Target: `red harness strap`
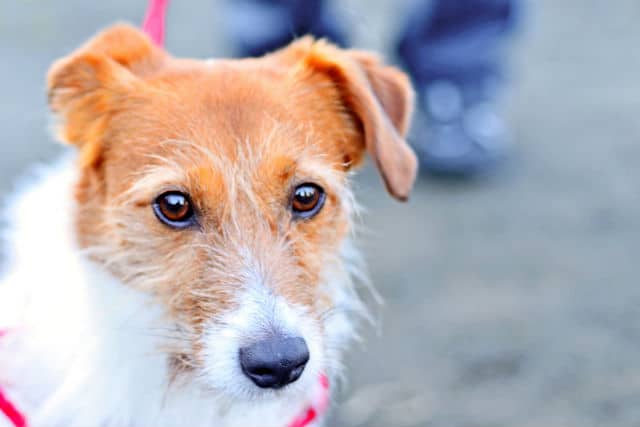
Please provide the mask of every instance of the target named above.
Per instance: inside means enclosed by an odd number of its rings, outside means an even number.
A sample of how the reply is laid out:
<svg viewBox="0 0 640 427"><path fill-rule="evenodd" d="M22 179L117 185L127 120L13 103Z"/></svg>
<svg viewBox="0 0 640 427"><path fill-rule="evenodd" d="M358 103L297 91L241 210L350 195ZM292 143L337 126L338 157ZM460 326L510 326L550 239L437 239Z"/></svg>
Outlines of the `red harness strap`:
<svg viewBox="0 0 640 427"><path fill-rule="evenodd" d="M26 418L23 413L19 411L13 403L9 400L4 391L0 386L0 413L7 417L14 427L27 427ZM1 338L7 335L9 331L0 329L0 338Z"/></svg>
<svg viewBox="0 0 640 427"><path fill-rule="evenodd" d="M314 398L313 404L307 408L307 409L288 425L288 427L307 427L325 413L329 404L329 382L327 377L324 374L319 377L319 384L320 386Z"/></svg>
<svg viewBox="0 0 640 427"><path fill-rule="evenodd" d="M5 395L2 389L0 387L0 413L4 414L7 417L14 427L27 427L27 423L25 417Z"/></svg>

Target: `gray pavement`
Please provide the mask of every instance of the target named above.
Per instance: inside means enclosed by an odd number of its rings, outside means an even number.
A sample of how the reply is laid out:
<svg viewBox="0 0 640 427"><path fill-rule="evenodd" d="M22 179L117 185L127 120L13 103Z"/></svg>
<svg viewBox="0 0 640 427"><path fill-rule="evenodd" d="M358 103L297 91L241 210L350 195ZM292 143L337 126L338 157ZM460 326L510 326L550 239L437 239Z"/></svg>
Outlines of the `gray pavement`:
<svg viewBox="0 0 640 427"><path fill-rule="evenodd" d="M500 427L539 427L640 426L640 284L638 279L640 244L640 40L640 2L632 0L602 2L578 0L540 0L530 2L527 28L513 51L513 83L506 109L514 132L515 146L509 166L499 175L471 183L421 180L409 205L397 205L385 195L374 173L367 169L358 182L360 199L368 209L363 243L374 282L386 301L376 309L378 325L367 329L365 343L350 354L350 381L346 384L333 425L345 427ZM0 130L0 188L4 193L34 161L52 158L58 149L48 136L43 77L50 62L88 38L98 28L116 20L140 21L142 2L122 0L106 2L0 0ZM217 56L230 52L222 30L224 19L219 2L196 0L174 3L170 19L169 48L178 55ZM391 0L334 2L353 21L359 47L387 47L397 13Z"/></svg>

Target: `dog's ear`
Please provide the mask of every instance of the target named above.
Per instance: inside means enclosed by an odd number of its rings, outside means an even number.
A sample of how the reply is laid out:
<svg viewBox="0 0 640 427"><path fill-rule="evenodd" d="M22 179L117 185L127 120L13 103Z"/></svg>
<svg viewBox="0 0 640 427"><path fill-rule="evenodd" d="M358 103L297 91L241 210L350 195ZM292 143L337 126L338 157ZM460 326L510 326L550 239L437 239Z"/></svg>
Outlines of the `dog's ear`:
<svg viewBox="0 0 640 427"><path fill-rule="evenodd" d="M324 41L315 41L308 37L297 41L281 52L285 58L297 57L297 64L314 73L321 73L330 79L338 90L341 103L347 112L355 119L363 134L364 147L349 147L353 151L366 149L380 173L389 193L397 199L403 201L407 199L416 177L417 169L417 160L413 151L405 141L413 109L413 91L407 75L393 67L384 65L376 56L367 52L352 50L343 50ZM355 162L363 156L355 151L349 157Z"/></svg>
<svg viewBox="0 0 640 427"><path fill-rule="evenodd" d="M140 77L153 72L160 66L167 56L161 49L155 47L146 35L133 27L125 24L117 24L100 33L70 55L57 61L51 66L47 77L49 105L52 111L57 114L60 121L58 132L59 138L63 141L80 147L82 151L82 161L86 164L94 162L97 158L101 144L99 140L111 115L117 107L118 100L122 99L140 83Z"/></svg>

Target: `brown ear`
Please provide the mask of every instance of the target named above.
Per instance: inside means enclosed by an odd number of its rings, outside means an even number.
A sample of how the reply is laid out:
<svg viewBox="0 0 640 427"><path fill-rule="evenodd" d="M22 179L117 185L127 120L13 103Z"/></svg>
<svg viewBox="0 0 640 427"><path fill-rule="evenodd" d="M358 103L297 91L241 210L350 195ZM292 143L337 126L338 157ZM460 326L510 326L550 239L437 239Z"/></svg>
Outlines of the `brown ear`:
<svg viewBox="0 0 640 427"><path fill-rule="evenodd" d="M408 131L413 111L414 101L414 93L409 78L405 73L394 67L382 64L380 58L370 52L354 50L349 50L348 54L359 63L365 72L372 88L381 105L396 129L403 138Z"/></svg>
<svg viewBox="0 0 640 427"><path fill-rule="evenodd" d="M389 193L398 200L405 201L408 197L416 177L417 169L417 160L413 151L404 139L409 126L413 108L413 91L406 75L398 69L385 65L374 55L360 51L340 49L324 41L315 41L304 37L282 52L286 55L302 54L303 66L315 72L323 73L331 79L340 92L344 106L361 125L366 149L376 165Z"/></svg>
<svg viewBox="0 0 640 427"><path fill-rule="evenodd" d="M123 96L139 82L139 77L158 68L167 55L154 46L148 37L133 27L123 24L118 24L100 33L72 54L55 62L51 67L47 75L49 104L52 111L58 114L61 122L57 133L62 141L79 146L82 150L83 163L94 161L100 148L99 136L102 135L108 121L116 106L116 101Z"/></svg>

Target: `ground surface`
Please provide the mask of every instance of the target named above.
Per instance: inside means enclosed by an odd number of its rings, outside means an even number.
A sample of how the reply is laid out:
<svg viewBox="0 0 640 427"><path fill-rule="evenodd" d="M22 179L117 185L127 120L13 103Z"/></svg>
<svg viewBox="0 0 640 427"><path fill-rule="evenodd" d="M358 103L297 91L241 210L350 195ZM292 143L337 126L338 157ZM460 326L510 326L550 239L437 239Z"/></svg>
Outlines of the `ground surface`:
<svg viewBox="0 0 640 427"><path fill-rule="evenodd" d="M470 184L421 180L409 205L398 205L385 196L374 173L364 172L357 191L369 212L365 217L368 230L363 242L375 282L386 302L379 310L379 327L370 329L364 346L351 354L351 378L334 425L347 427L478 426L549 427L640 426L640 284L638 280L640 244L640 25L640 4L636 1L539 0L530 4L527 28L514 54L514 85L507 104L516 143L510 165L502 175ZM47 135L43 76L49 63L87 38L97 28L118 19L138 21L142 13L140 2L121 0L107 2L0 0L0 130L0 190L6 191L21 172L37 159L50 159L57 151ZM204 0L176 3L171 14L169 47L179 55L207 56L222 55L230 50L222 34L224 17L216 3ZM353 0L341 4L345 16L352 18L360 46L383 47L397 12L393 2Z"/></svg>

